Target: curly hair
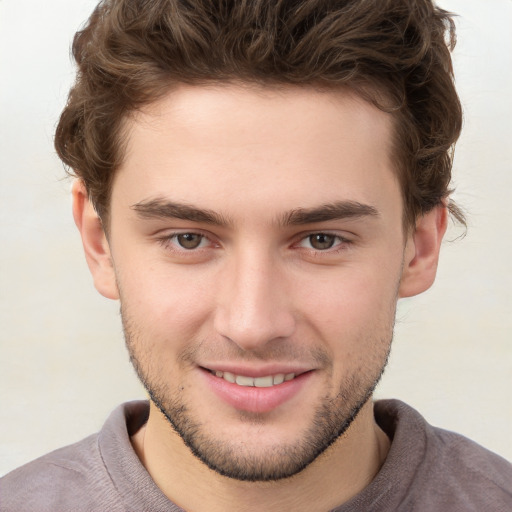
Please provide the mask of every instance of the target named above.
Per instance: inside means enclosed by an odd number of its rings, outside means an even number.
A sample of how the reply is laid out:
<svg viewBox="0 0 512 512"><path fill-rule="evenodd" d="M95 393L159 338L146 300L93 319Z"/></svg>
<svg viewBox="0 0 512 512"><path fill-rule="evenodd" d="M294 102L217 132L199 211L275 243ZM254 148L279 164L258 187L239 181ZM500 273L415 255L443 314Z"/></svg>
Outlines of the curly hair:
<svg viewBox="0 0 512 512"><path fill-rule="evenodd" d="M60 157L74 175L82 179L94 206L102 220L107 217L113 177L123 160L123 122L130 113L161 98L177 84L202 84L241 81L272 87L283 85L348 88L393 116L395 128L393 154L404 202L404 220L411 226L417 218L445 201L455 219L465 224L464 216L456 205L449 201L453 148L461 130L462 110L454 85L451 51L455 44L455 30L451 14L435 6L431 0L102 0L82 30L75 35L72 51L78 67L77 76L56 130L55 147Z"/></svg>

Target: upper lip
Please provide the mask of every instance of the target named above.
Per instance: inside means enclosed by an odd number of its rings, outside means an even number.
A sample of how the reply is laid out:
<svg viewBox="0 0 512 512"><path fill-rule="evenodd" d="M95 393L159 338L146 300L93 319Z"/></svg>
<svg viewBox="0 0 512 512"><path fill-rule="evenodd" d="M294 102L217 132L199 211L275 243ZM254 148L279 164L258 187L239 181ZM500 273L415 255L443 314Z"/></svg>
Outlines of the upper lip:
<svg viewBox="0 0 512 512"><path fill-rule="evenodd" d="M225 363L227 364L215 363L210 364L200 365L203 368L215 372L215 371L228 372L233 374L255 378L281 374L289 374L293 373L297 375L313 370L311 367L299 365L288 365L281 363L271 364L267 364L264 366L252 366L237 364Z"/></svg>

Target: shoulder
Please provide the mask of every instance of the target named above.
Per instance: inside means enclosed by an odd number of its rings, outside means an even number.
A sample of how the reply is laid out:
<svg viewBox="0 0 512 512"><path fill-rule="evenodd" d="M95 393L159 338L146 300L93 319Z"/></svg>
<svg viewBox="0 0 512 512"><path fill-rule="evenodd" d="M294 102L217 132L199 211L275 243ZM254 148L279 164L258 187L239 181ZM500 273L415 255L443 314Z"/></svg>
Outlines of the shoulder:
<svg viewBox="0 0 512 512"><path fill-rule="evenodd" d="M90 436L76 443L52 452L29 463L0 478L0 512L49 511L76 511L107 510L111 512L124 511L125 507L118 488L123 486L123 491L128 497L139 480L149 478L132 449L130 439L131 432L136 430L146 421L149 407L147 402L139 401L122 404L113 411L99 433Z"/></svg>
<svg viewBox="0 0 512 512"><path fill-rule="evenodd" d="M446 492L446 501L450 502L450 496L456 495L458 500L468 504L466 510L504 510L512 508L512 465L503 458L461 435L428 425L427 450L427 456L430 463L428 467L436 475L432 482L440 489Z"/></svg>
<svg viewBox="0 0 512 512"><path fill-rule="evenodd" d="M108 474L101 460L98 447L98 435L94 434L77 443L57 450L39 458L9 473L0 479L0 511L5 512L72 510L92 510L98 493L98 485L104 489L109 489L100 483L109 479ZM115 503L115 496L109 497L107 491L105 504L109 503L114 507L109 510L117 510Z"/></svg>
<svg viewBox="0 0 512 512"><path fill-rule="evenodd" d="M512 509L512 466L509 462L474 442L459 434L432 426L414 409L401 402L394 400L387 400L376 403L376 418L378 422L382 421L384 430L393 437L392 448L396 471L402 472L403 478L410 478L410 484L403 502L407 505L403 509L427 511L433 510L498 511ZM403 469L397 469L398 464L407 468L407 474L403 474Z"/></svg>

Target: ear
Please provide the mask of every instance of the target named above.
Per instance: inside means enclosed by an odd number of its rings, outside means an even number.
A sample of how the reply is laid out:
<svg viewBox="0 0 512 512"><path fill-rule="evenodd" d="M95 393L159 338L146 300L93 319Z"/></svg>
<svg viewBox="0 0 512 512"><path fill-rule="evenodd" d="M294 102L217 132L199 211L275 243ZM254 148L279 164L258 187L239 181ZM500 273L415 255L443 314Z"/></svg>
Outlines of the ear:
<svg viewBox="0 0 512 512"><path fill-rule="evenodd" d="M447 227L447 209L445 205L439 205L418 219L414 230L409 234L405 249L404 265L399 290L399 297L403 298L416 295L430 288L435 279L439 257L441 243Z"/></svg>
<svg viewBox="0 0 512 512"><path fill-rule="evenodd" d="M73 184L72 190L73 204L73 216L77 227L80 232L84 249L86 260L92 275L96 289L104 296L111 299L118 299L119 295L109 245L101 221L89 199L84 185L81 180L76 180Z"/></svg>

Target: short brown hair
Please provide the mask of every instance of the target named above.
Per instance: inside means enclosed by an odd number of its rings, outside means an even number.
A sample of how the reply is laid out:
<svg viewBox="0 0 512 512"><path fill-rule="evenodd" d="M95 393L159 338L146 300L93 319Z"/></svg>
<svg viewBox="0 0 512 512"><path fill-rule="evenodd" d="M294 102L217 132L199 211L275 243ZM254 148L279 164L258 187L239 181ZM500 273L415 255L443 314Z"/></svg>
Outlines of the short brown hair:
<svg viewBox="0 0 512 512"><path fill-rule="evenodd" d="M461 106L454 85L450 52L455 43L455 31L451 15L428 0L102 0L96 8L84 28L75 35L72 49L79 70L56 131L55 146L60 157L83 182L100 217L107 217L113 175L123 159L123 120L132 112L162 97L177 83L194 84L242 81L272 86L284 85L331 87L347 87L394 116L395 124L395 158L404 201L405 217L408 224L448 198L451 175L453 146L459 135L462 122ZM449 208L456 219L464 223L463 213L451 202Z"/></svg>

